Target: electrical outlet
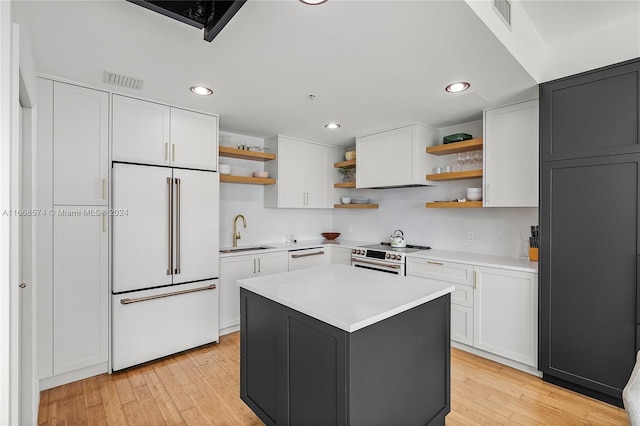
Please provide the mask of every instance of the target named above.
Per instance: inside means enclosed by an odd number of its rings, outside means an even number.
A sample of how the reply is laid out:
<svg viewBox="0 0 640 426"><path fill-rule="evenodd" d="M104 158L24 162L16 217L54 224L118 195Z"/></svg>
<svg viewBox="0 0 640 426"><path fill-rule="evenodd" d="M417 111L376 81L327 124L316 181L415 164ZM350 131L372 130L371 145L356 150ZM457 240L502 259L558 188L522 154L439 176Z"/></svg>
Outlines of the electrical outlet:
<svg viewBox="0 0 640 426"><path fill-rule="evenodd" d="M348 233L352 233L353 232L352 225L348 225L347 227L347 231Z"/></svg>
<svg viewBox="0 0 640 426"><path fill-rule="evenodd" d="M471 231L467 233L467 241L470 242L474 242L474 232L471 232Z"/></svg>

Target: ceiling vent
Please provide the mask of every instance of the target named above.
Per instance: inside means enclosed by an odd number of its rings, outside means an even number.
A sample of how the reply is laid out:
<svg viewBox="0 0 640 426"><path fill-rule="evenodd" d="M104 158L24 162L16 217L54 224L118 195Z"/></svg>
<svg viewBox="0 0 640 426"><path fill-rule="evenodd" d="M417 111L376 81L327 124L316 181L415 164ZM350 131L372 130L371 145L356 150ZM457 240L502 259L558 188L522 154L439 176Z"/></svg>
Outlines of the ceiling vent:
<svg viewBox="0 0 640 426"><path fill-rule="evenodd" d="M493 0L493 7L496 12L502 19L509 28L511 28L511 0Z"/></svg>
<svg viewBox="0 0 640 426"><path fill-rule="evenodd" d="M132 89L141 90L145 80L142 80L122 75L106 71L104 71L104 82L110 84L118 86Z"/></svg>

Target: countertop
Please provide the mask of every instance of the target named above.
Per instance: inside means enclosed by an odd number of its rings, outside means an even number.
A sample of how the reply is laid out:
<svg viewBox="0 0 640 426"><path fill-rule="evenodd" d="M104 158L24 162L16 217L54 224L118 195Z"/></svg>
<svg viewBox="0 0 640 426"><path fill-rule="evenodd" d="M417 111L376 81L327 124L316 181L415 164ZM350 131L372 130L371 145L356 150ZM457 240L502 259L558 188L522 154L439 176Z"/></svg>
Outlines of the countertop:
<svg viewBox="0 0 640 426"><path fill-rule="evenodd" d="M239 280L238 284L243 288L348 332L353 332L452 292L456 287L445 283L435 283L412 277L403 277L366 270L345 265L326 265L312 268L254 278Z"/></svg>
<svg viewBox="0 0 640 426"><path fill-rule="evenodd" d="M290 244L282 242L276 243L252 244L249 246L259 246L270 247L267 249L261 249L253 251L243 251L231 253L220 253L220 258L231 257L251 254L298 250L330 245L351 248L372 243L368 242L345 240L332 240L318 239L316 240L305 240ZM231 247L223 247L219 250L231 249ZM243 248L241 246L237 248Z"/></svg>
<svg viewBox="0 0 640 426"><path fill-rule="evenodd" d="M525 272L538 273L538 262L532 262L525 258L494 255L448 250L431 249L407 254L408 257L463 263L479 266L493 267ZM299 241L293 244L279 243L266 243L261 245L271 248L252 251L248 251L232 253L220 253L220 258L254 254L305 249L322 246L329 245L351 248L366 245L374 244L376 242L368 242L338 239L329 241L321 239L309 240Z"/></svg>
<svg viewBox="0 0 640 426"><path fill-rule="evenodd" d="M456 251L432 249L407 254L407 257L427 259L460 263L471 264L475 266L481 266L498 268L519 271L523 272L538 273L538 262L533 262L526 258L493 255Z"/></svg>

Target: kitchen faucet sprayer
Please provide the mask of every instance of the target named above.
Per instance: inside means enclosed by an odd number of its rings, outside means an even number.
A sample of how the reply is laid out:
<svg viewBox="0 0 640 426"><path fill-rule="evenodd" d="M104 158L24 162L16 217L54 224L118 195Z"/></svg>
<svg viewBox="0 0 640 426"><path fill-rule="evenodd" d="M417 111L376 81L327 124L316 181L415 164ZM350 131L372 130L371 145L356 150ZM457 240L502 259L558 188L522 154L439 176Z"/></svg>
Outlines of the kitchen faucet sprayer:
<svg viewBox="0 0 640 426"><path fill-rule="evenodd" d="M243 222L243 226L246 230L247 226L246 218L241 214L237 214L239 215L236 215L233 221L233 247L237 247L237 240L242 238L241 237L240 231L237 230L237 222L238 218L241 218Z"/></svg>

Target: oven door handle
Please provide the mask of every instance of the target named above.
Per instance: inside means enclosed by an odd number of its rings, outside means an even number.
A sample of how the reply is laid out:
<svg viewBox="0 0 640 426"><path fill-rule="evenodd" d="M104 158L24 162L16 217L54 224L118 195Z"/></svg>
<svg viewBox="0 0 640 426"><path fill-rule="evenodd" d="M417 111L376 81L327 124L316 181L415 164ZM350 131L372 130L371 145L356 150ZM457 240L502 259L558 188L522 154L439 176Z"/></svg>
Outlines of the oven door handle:
<svg viewBox="0 0 640 426"><path fill-rule="evenodd" d="M362 263L367 264L378 266L386 268L396 269L400 269L402 265L392 264L384 264L370 261L358 258L353 258L352 256L352 262Z"/></svg>

